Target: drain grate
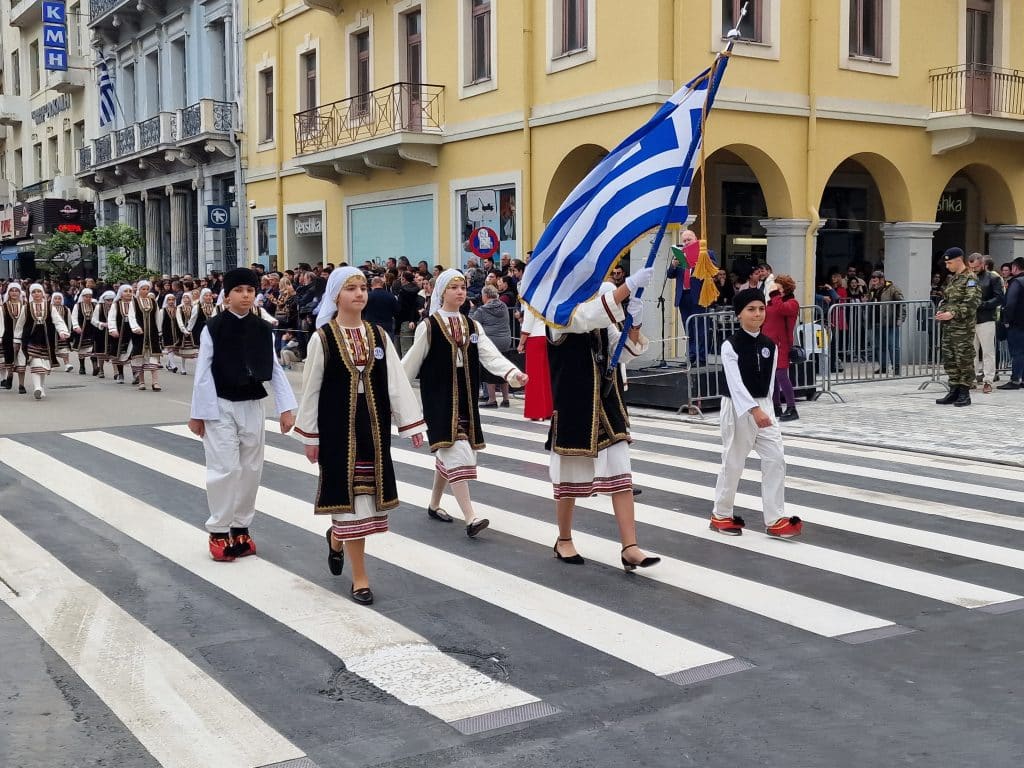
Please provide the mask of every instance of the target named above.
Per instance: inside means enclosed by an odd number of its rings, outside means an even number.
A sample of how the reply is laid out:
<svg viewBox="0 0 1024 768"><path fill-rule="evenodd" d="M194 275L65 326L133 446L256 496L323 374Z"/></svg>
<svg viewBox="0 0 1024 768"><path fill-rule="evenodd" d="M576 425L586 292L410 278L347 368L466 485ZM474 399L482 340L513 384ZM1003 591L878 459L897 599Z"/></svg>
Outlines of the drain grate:
<svg viewBox="0 0 1024 768"><path fill-rule="evenodd" d="M733 658L707 664L663 676L663 679L680 686L690 685L706 681L715 678L755 668L755 665L744 660Z"/></svg>
<svg viewBox="0 0 1024 768"><path fill-rule="evenodd" d="M309 758L304 756L299 758L289 760L282 762L260 766L257 768L320 768L317 764Z"/></svg>
<svg viewBox="0 0 1024 768"><path fill-rule="evenodd" d="M549 716L558 713L557 708L539 701L493 712L466 718L448 723L454 728L464 735L472 735Z"/></svg>

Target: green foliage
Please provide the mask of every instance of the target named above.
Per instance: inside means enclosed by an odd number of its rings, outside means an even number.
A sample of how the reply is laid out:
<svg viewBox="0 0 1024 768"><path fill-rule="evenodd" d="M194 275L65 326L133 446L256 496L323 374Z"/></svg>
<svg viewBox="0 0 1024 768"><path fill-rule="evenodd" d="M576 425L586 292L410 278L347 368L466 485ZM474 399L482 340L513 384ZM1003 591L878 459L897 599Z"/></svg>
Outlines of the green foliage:
<svg viewBox="0 0 1024 768"><path fill-rule="evenodd" d="M54 232L38 245L36 249L36 259L40 264L40 268L47 272L51 278L59 280L66 279L72 268L81 260L80 249L82 238L80 234L65 232Z"/></svg>
<svg viewBox="0 0 1024 768"><path fill-rule="evenodd" d="M141 279L149 279L157 276L144 266L131 263L130 259L125 255L116 251L107 251L106 266L103 277L104 281L112 285L119 283L131 283Z"/></svg>
<svg viewBox="0 0 1024 768"><path fill-rule="evenodd" d="M91 247L102 247L106 249L106 267L103 277L106 282L113 284L120 282L133 282L140 279L150 278L155 275L144 266L133 263L133 255L141 252L145 243L139 231L125 224L115 223L85 232L82 236L82 243Z"/></svg>

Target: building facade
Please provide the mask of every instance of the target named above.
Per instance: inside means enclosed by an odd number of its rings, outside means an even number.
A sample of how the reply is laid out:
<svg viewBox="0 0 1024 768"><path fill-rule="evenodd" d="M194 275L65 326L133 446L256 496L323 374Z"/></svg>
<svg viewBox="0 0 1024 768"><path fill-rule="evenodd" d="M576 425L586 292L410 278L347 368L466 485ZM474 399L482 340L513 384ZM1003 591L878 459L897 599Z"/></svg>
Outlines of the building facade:
<svg viewBox="0 0 1024 768"><path fill-rule="evenodd" d="M459 266L470 252L469 233L482 224L498 234L498 251L523 256L575 183L679 86L708 65L743 3L736 1L615 3L581 0L367 0L356 5L335 0L248 0L246 24L247 133L245 139L248 222L254 257L281 268L305 261L354 262L395 256ZM738 257L767 259L777 272L794 274L806 299L831 268L882 263L908 297L925 297L936 254L951 245L991 253L999 263L1024 252L1024 8L1009 0L753 0L706 132L708 222L693 222L727 266Z"/></svg>
<svg viewBox="0 0 1024 768"><path fill-rule="evenodd" d="M87 0L66 3L67 71L48 71L45 67L42 0L0 1L0 276L36 276L35 251L39 239L61 227L86 228L93 226L92 194L74 176L75 147L84 141L88 100L89 64L86 28Z"/></svg>
<svg viewBox="0 0 1024 768"><path fill-rule="evenodd" d="M87 25L96 59L103 61L110 75L112 90L106 111L97 97L87 123L85 140L77 145L76 178L96 192L98 214L103 223L123 222L145 233L145 265L156 273L193 274L235 266L240 244L232 221L209 217L210 205L235 213L235 198L240 186L238 83L240 37L232 0L145 2L134 0L92 0Z"/></svg>

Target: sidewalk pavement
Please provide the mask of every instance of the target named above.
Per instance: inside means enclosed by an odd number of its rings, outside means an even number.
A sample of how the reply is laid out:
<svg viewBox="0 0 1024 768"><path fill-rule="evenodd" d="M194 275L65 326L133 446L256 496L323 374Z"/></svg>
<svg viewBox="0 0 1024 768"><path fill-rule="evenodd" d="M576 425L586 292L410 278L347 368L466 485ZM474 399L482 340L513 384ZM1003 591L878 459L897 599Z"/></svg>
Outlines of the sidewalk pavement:
<svg viewBox="0 0 1024 768"><path fill-rule="evenodd" d="M833 390L845 402L834 402L827 394L814 401L797 400L799 420L781 424L784 435L819 439L1019 466L1024 466L1024 390L1006 391L995 390L989 395L982 394L980 387L971 393L972 405L968 407L939 406L934 401L946 394L946 388L931 384L924 390L917 389L927 378L840 385ZM717 432L719 411L708 411L703 416L680 414L658 409L630 407L633 414L705 425Z"/></svg>

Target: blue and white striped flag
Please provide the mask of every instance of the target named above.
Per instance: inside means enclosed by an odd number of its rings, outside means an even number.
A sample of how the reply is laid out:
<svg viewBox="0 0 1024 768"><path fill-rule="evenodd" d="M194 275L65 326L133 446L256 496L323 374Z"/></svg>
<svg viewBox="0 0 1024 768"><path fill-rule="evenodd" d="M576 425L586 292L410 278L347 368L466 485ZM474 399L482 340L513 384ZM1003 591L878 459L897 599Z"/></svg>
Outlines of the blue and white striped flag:
<svg viewBox="0 0 1024 768"><path fill-rule="evenodd" d="M116 116L115 105L115 96L113 80L106 64L102 59L96 64L99 72L99 125L102 127L114 121Z"/></svg>
<svg viewBox="0 0 1024 768"><path fill-rule="evenodd" d="M703 110L709 110L729 56L725 54L670 98L646 124L627 138L600 162L572 192L543 231L525 271L519 295L532 310L554 326L567 326L577 305L594 297L619 257L637 239L660 226L669 214L668 222L684 223L688 215L687 195L699 157ZM677 203L668 211L675 193Z"/></svg>

